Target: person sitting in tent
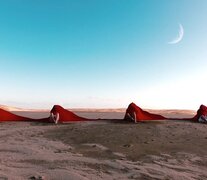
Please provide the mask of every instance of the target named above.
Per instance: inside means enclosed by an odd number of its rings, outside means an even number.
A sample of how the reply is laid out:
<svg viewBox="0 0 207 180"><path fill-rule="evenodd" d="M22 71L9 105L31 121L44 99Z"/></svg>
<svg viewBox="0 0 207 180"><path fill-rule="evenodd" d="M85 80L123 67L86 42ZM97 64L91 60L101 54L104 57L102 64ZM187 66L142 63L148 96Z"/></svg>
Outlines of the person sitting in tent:
<svg viewBox="0 0 207 180"><path fill-rule="evenodd" d="M68 110L65 109L59 105L54 105L51 111L50 112L50 121L56 123L54 124L63 123L78 121L89 121L90 119L85 118L78 116L72 112Z"/></svg>
<svg viewBox="0 0 207 180"><path fill-rule="evenodd" d="M150 113L146 111L143 110L134 103L130 103L128 107L125 114L124 120L131 120L135 122L135 123L139 121L150 120L163 120L167 119L166 117L156 114Z"/></svg>
<svg viewBox="0 0 207 180"><path fill-rule="evenodd" d="M205 105L201 105L197 112L197 114L191 119L194 121L196 121L202 123L207 123L207 107Z"/></svg>

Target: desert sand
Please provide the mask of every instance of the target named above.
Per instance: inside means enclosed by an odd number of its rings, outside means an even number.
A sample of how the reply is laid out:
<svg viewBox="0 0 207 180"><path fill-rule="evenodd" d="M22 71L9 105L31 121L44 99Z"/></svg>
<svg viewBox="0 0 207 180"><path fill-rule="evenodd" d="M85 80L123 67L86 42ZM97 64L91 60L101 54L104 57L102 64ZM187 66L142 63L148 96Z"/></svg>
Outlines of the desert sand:
<svg viewBox="0 0 207 180"><path fill-rule="evenodd" d="M99 118L106 119L110 118L112 120L103 120L91 122L79 122L67 124L47 124L32 122L8 122L0 123L0 179L64 179L138 179L207 179L207 136L206 125L192 122L172 120L136 123L123 122L124 110L114 110L100 111L96 110L92 111L86 110L76 111L77 114L88 118ZM152 111L172 118L175 117L192 117L195 112L191 111L165 110ZM19 111L15 114L31 117L47 117L49 112Z"/></svg>

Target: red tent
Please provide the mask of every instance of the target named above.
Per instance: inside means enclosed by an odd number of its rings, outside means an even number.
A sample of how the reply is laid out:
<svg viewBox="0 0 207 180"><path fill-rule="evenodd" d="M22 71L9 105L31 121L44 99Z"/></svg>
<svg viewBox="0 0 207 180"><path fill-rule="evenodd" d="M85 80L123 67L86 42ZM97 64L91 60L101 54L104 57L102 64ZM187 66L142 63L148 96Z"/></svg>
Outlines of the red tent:
<svg viewBox="0 0 207 180"><path fill-rule="evenodd" d="M200 116L203 116L201 115L206 116L207 114L207 107L203 105L202 104L198 110L197 109L197 114L192 118L198 120Z"/></svg>
<svg viewBox="0 0 207 180"><path fill-rule="evenodd" d="M203 122L207 123L207 107L204 105L200 105L200 107L197 111L196 115L192 118L187 118L184 120L190 120L198 122L200 122L205 123Z"/></svg>
<svg viewBox="0 0 207 180"><path fill-rule="evenodd" d="M82 117L77 116L77 115L70 111L65 109L62 107L58 105L54 105L51 111L49 112L51 113L50 117L51 121L54 121L56 123L61 122L61 123L73 121L85 121L90 120Z"/></svg>
<svg viewBox="0 0 207 180"><path fill-rule="evenodd" d="M131 119L135 121L135 122L139 121L150 120L163 120L167 119L167 118L158 114L153 114L143 110L134 103L131 103L128 107L126 111L126 113L124 119Z"/></svg>

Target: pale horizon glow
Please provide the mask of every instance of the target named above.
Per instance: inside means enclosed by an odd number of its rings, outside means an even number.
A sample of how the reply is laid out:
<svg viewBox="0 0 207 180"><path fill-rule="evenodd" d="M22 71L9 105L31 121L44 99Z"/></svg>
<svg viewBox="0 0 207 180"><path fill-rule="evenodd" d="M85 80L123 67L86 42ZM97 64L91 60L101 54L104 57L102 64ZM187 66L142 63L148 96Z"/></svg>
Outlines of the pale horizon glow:
<svg viewBox="0 0 207 180"><path fill-rule="evenodd" d="M202 73L196 74L189 76L189 78L182 78L173 83L168 83L156 86L156 87L141 94L144 98L140 99L146 104L150 104L145 106L146 108L159 109L182 109L197 110L201 104L204 104L207 100L207 96L204 95L207 91L207 85L203 82L207 82L207 72L203 71ZM199 92L196 94L194 94L194 92ZM194 96L191 98L192 93Z"/></svg>

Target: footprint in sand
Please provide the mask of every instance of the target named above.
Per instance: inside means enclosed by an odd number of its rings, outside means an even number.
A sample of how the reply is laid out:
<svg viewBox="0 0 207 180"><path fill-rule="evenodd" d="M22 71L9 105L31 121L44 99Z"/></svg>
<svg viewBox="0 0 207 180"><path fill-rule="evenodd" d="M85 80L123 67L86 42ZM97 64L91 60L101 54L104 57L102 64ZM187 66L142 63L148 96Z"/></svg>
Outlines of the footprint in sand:
<svg viewBox="0 0 207 180"><path fill-rule="evenodd" d="M55 153L66 153L71 152L72 148L68 148L70 149L58 149L53 152Z"/></svg>
<svg viewBox="0 0 207 180"><path fill-rule="evenodd" d="M97 148L104 151L108 150L108 148L100 144L88 143L87 143L83 144L83 145L95 148Z"/></svg>
<svg viewBox="0 0 207 180"><path fill-rule="evenodd" d="M32 176L28 179L31 180L45 180L45 177L43 176Z"/></svg>
<svg viewBox="0 0 207 180"><path fill-rule="evenodd" d="M128 148L134 146L131 144L126 144L124 145L123 146L123 147L127 147Z"/></svg>

